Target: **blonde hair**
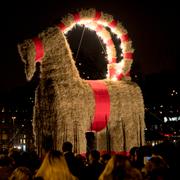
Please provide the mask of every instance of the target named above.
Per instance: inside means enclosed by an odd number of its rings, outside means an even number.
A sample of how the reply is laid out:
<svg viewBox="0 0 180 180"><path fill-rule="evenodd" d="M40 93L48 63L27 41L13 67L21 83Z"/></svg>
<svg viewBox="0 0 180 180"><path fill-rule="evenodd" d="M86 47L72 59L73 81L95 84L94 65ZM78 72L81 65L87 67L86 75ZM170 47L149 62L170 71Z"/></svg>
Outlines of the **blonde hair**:
<svg viewBox="0 0 180 180"><path fill-rule="evenodd" d="M14 170L9 178L9 180L32 180L32 175L30 170L26 167L19 167Z"/></svg>
<svg viewBox="0 0 180 180"><path fill-rule="evenodd" d="M142 180L142 177L140 173L137 169L133 168L132 167L128 158L124 156L120 155L114 155L108 162L104 170L101 175L100 174L99 180L119 180L121 179L128 180L132 179L137 180Z"/></svg>
<svg viewBox="0 0 180 180"><path fill-rule="evenodd" d="M47 153L42 163L35 176L36 177L41 177L45 180L76 180L77 178L72 175L69 169L65 159L63 155L60 151L51 151Z"/></svg>

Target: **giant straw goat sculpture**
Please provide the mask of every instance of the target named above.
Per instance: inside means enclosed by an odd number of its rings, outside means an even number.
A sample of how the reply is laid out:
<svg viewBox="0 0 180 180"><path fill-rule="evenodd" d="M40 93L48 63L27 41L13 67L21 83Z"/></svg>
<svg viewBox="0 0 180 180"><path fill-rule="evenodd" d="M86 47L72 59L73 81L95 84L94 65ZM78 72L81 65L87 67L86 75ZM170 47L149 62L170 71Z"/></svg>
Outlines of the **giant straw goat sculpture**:
<svg viewBox="0 0 180 180"><path fill-rule="evenodd" d="M65 17L58 26L51 27L38 34L38 37L26 40L17 46L22 59L25 64L25 72L28 80L31 80L36 69L36 63L40 60L41 68L40 81L36 89L33 119L33 127L37 149L40 155L42 152L44 138L50 136L53 140L53 147L61 150L61 146L64 141L71 141L79 154L86 151L86 144L85 133L90 130L96 130L97 146L98 150L107 150L107 126L110 137L110 147L112 151L128 151L132 146L144 145L144 107L142 94L138 85L130 80L128 74L131 66L133 49L131 47L131 42L128 37L127 32L119 22L113 20L112 16L91 9L89 10L83 10L79 13ZM97 34L101 37L105 34L107 39L103 39L106 45L107 57L109 61L108 70L108 78L100 81L87 81L80 78L79 73L77 69L68 43L64 34L68 32L74 25L75 24L84 24L88 27L92 26L94 29L98 30ZM108 33L104 26L109 26L113 32L120 38L122 45L123 59L121 63L115 63L116 58L115 49ZM100 121L92 127L92 122L93 118ZM93 90L93 86L104 87L99 89ZM98 97L101 102L97 105ZM98 96L95 91L97 91L101 94ZM93 23L88 21L93 18ZM97 111L101 111L99 117ZM104 117L104 122L101 122ZM113 79L117 79L115 82Z"/></svg>

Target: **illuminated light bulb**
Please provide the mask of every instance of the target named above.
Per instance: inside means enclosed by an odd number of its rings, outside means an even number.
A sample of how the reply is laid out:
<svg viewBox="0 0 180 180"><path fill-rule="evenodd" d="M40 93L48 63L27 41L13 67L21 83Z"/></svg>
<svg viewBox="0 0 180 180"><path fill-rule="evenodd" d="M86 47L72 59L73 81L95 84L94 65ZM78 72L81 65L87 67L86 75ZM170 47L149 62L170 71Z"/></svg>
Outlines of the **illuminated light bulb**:
<svg viewBox="0 0 180 180"><path fill-rule="evenodd" d="M116 69L116 73L117 75L122 74L122 70L120 69Z"/></svg>
<svg viewBox="0 0 180 180"><path fill-rule="evenodd" d="M117 77L115 76L114 75L111 79L111 80L116 81L117 81Z"/></svg>
<svg viewBox="0 0 180 180"><path fill-rule="evenodd" d="M97 22L98 24L102 24L103 26L108 27L108 23L106 21L102 20L98 20Z"/></svg>

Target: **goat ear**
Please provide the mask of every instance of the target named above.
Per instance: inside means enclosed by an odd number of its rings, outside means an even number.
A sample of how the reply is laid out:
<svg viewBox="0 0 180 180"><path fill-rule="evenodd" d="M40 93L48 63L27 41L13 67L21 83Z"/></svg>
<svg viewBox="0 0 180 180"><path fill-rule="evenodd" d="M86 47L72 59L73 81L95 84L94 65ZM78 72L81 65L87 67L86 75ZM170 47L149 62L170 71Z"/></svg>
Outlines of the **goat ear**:
<svg viewBox="0 0 180 180"><path fill-rule="evenodd" d="M26 40L24 42L17 45L19 54L20 54L21 59L25 64L25 70L26 78L29 82L31 80L33 76L36 69L35 54L35 49L33 41L30 39Z"/></svg>

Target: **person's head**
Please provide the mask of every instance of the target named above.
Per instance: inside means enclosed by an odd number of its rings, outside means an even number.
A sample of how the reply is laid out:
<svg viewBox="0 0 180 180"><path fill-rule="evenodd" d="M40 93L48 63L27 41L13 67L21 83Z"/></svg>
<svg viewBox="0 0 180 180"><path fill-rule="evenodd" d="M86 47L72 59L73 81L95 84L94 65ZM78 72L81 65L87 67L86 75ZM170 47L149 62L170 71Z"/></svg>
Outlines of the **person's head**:
<svg viewBox="0 0 180 180"><path fill-rule="evenodd" d="M139 152L137 151L139 151L139 147L133 147L130 149L129 156L131 161L137 161Z"/></svg>
<svg viewBox="0 0 180 180"><path fill-rule="evenodd" d="M26 167L19 167L15 169L12 173L9 179L10 180L32 180L32 174L30 170Z"/></svg>
<svg viewBox="0 0 180 180"><path fill-rule="evenodd" d="M153 179L155 180L159 178L164 179L168 179L168 175L169 169L168 165L165 161L161 156L153 156L146 164L144 168L145 172L147 177L149 177L149 179Z"/></svg>
<svg viewBox="0 0 180 180"><path fill-rule="evenodd" d="M65 142L64 142L62 146L62 151L64 152L68 152L66 151L71 152L72 152L72 150L73 146L71 142L67 141Z"/></svg>
<svg viewBox="0 0 180 180"><path fill-rule="evenodd" d="M63 155L60 151L51 151L47 153L42 163L35 176L36 177L41 177L45 180L54 180L69 179L67 180L75 179L75 178L70 172L67 164L65 159Z"/></svg>
<svg viewBox="0 0 180 180"><path fill-rule="evenodd" d="M1 154L0 155L0 166L9 166L11 164L11 160L7 155Z"/></svg>
<svg viewBox="0 0 180 180"><path fill-rule="evenodd" d="M13 167L15 167L15 168L19 166L21 166L21 154L20 150L16 149L11 149L8 154L8 157L11 158Z"/></svg>
<svg viewBox="0 0 180 180"><path fill-rule="evenodd" d="M131 166L131 164L128 158L128 157L121 155L115 155L111 157L111 158L108 162L104 170L101 175L100 174L99 180L108 180L121 179L125 179L127 177L131 177L132 180L132 177L137 177L133 179L141 179L141 175L139 171L137 170L136 172Z"/></svg>

